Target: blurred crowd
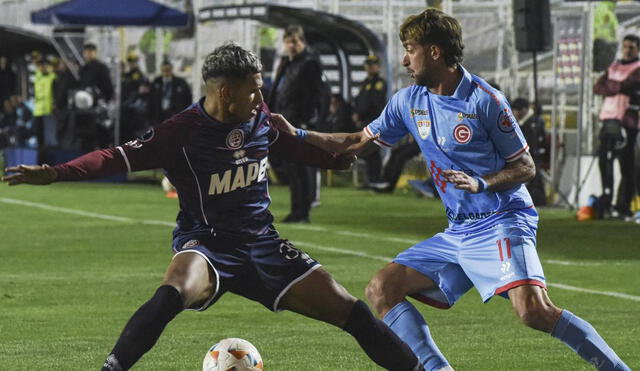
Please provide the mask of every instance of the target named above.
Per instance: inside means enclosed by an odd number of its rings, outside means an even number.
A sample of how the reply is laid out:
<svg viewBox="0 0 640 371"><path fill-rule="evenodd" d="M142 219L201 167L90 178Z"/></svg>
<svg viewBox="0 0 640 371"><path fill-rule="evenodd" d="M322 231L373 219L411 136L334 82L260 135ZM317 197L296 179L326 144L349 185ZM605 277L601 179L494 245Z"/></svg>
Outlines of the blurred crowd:
<svg viewBox="0 0 640 371"><path fill-rule="evenodd" d="M36 50L28 56L28 85L26 89L19 89L16 68L8 57L0 55L0 100L2 104L0 115L0 149L7 147L25 147L40 150L40 161L45 161L47 154L57 150L84 152L114 144L120 139L131 140L151 127L183 109L192 102L191 89L185 80L173 74L173 65L168 61L162 62L160 75L151 81L139 68L137 55L133 53L128 54L122 70L120 102L116 102L116 91L108 66L98 59L98 46L90 42L83 46L83 63L76 77L70 70L66 62L54 55L46 55ZM114 138L113 115L109 112L112 107L118 107L120 120L120 138Z"/></svg>

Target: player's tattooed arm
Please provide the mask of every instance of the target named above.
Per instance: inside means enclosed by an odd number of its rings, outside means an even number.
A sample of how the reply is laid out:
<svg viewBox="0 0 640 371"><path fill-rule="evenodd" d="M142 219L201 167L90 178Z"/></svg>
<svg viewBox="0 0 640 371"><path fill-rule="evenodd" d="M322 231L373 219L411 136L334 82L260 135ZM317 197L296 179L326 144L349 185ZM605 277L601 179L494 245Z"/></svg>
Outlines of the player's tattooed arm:
<svg viewBox="0 0 640 371"><path fill-rule="evenodd" d="M355 154L360 152L367 147L368 144L377 139L379 135L372 137L368 137L363 131L355 133L323 133L312 131L304 131L304 141L314 145L326 151L342 154ZM281 114L271 114L271 121L272 125L281 131L296 137L300 137L300 131L292 125Z"/></svg>
<svg viewBox="0 0 640 371"><path fill-rule="evenodd" d="M287 161L325 169L336 169L341 170L348 169L356 159L355 154L336 154L328 152L305 141L300 141L290 134L282 131L277 140L270 146L270 156L278 157Z"/></svg>
<svg viewBox="0 0 640 371"><path fill-rule="evenodd" d="M503 169L497 172L479 177L473 177L461 171L453 170L447 170L443 171L444 180L453 184L455 188L464 190L473 193L488 191L496 192L510 189L520 184L526 183L532 180L535 175L535 165L529 153L525 152L519 159L506 163Z"/></svg>

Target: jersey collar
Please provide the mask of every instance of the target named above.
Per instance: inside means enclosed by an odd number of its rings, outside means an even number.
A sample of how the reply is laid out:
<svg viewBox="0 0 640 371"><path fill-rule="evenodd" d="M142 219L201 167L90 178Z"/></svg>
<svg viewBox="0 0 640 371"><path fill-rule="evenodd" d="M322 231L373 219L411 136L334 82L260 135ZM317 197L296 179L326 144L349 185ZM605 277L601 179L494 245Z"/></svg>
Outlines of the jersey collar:
<svg viewBox="0 0 640 371"><path fill-rule="evenodd" d="M427 86L423 86L425 96L426 95L432 95L447 99L447 98L451 98L461 100L465 100L469 94L472 87L472 76L465 68L458 64L458 68L462 71L463 74L461 79L453 94L450 96L443 96L431 93Z"/></svg>
<svg viewBox="0 0 640 371"><path fill-rule="evenodd" d="M215 119L207 113L203 106L205 99L204 95L203 97L202 97L198 100L197 105L198 110L201 116L203 117L212 123L217 124L222 124L217 120Z"/></svg>
<svg viewBox="0 0 640 371"><path fill-rule="evenodd" d="M458 64L458 68L462 71L463 75L456 89L452 95L453 98L460 100L465 100L468 96L470 92L472 85L472 77L470 73L462 66Z"/></svg>

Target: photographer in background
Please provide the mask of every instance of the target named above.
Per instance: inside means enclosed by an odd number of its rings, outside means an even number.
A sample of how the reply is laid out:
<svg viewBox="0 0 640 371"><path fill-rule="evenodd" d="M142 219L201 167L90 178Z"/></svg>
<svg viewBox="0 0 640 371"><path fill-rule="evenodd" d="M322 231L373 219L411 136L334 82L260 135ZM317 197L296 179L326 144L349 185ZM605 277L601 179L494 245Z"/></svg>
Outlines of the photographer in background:
<svg viewBox="0 0 640 371"><path fill-rule="evenodd" d="M633 215L630 209L630 204L636 191L635 176L635 146L639 122L638 117L640 105L640 64L639 55L640 37L630 34L625 36L622 42L622 59L614 61L607 70L597 81L593 89L595 94L603 95L604 99L599 118L602 124L599 135L600 145L598 152L599 156L599 164L603 189L603 193L600 199L601 210L600 217L614 216L629 221L633 219ZM613 210L611 209L613 186L614 187L613 166L615 158L619 158L622 177L619 185L617 202Z"/></svg>

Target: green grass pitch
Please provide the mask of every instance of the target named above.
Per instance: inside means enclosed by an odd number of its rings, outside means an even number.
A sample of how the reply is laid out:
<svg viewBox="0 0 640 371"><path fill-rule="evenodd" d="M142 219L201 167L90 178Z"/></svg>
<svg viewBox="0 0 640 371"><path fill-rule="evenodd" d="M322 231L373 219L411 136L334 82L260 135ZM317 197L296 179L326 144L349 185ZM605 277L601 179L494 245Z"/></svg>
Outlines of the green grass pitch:
<svg viewBox="0 0 640 371"><path fill-rule="evenodd" d="M118 185L81 183L46 186L0 187L0 370L98 370L129 317L157 289L170 258L171 227L164 224L144 224L145 220L173 222L178 202L164 198L159 186L138 184ZM640 369L640 225L614 221L576 222L568 210L542 210L537 243L553 301L591 322L632 369ZM141 370L199 370L205 352L218 338L241 337L256 345L263 357L267 371L323 370L377 370L350 336L336 328L290 313L273 314L255 302L229 294L204 313L184 312L171 322L154 348L134 368ZM400 192L388 196L342 188L322 189L322 205L312 211L312 224L305 226L277 225L282 236L289 239L321 262L350 292L361 298L368 279L385 264L379 257L389 257L443 229L446 222L440 203ZM585 370L592 369L563 344L548 335L525 328L518 321L507 300L495 298L485 305L473 289L450 310L439 310L416 304L430 325L437 342L456 370ZM278 219L287 214L289 196L286 188L271 187L272 211ZM58 207L99 214L74 214ZM627 294L620 298L602 293ZM106 220L101 215L121 217Z"/></svg>

